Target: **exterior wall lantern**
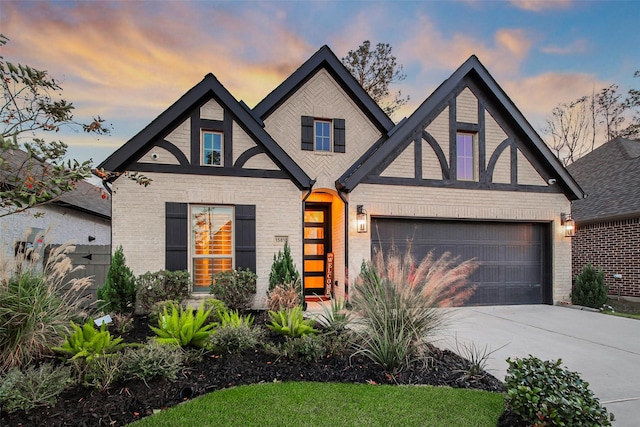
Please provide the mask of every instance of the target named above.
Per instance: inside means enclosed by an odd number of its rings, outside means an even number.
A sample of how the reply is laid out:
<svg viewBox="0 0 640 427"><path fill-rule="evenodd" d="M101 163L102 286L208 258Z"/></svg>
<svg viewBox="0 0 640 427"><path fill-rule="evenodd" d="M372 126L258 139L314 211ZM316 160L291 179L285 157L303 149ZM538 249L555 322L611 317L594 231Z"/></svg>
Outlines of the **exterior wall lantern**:
<svg viewBox="0 0 640 427"><path fill-rule="evenodd" d="M565 228L565 236L568 237L573 237L575 234L576 227L575 226L575 222L571 216L570 214L562 213L561 214L561 223Z"/></svg>
<svg viewBox="0 0 640 427"><path fill-rule="evenodd" d="M358 233L366 233L368 230L368 224L367 213L365 209L364 210L363 205L357 205L357 214L356 218L357 230Z"/></svg>

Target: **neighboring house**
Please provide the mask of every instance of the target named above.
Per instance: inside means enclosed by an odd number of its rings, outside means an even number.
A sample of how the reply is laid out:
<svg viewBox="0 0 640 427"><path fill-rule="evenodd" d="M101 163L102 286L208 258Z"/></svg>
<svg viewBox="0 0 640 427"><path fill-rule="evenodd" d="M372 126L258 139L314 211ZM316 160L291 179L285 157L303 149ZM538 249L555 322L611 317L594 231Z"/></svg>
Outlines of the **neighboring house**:
<svg viewBox="0 0 640 427"><path fill-rule="evenodd" d="M588 262L595 267L604 271L610 294L631 297L640 297L640 141L621 138L617 138L599 147L570 165L568 169L586 193L587 197L572 203L572 214L576 224L576 233L572 240L573 254L572 269L574 275L579 274Z"/></svg>
<svg viewBox="0 0 640 427"><path fill-rule="evenodd" d="M113 245L122 245L129 265L136 274L162 269L191 271L195 294L207 292L214 272L230 268L250 268L258 274L258 292L253 306L264 306L273 257L287 240L297 266L302 273L305 295L326 294L328 281L337 295L344 295L359 272L362 261L370 259L373 250L406 247L409 239L418 257L433 249L437 255L447 250L466 259L475 257L481 264L470 280L476 291L469 304L551 303L568 299L571 288L571 239L564 237L560 214L570 212L570 201L583 197L581 189L474 55L428 97L412 115L395 125L354 79L328 47L324 46L253 109L237 101L211 73L99 166L111 171L140 171L154 180L146 189L125 178L113 179Z"/></svg>
<svg viewBox="0 0 640 427"><path fill-rule="evenodd" d="M103 190L84 181L80 181L74 191L61 194L58 198L49 203L6 216L0 218L0 246L5 257L13 257L18 249L36 246L56 245L72 241L78 245L105 246L110 245L111 237L111 201L108 195L103 198ZM28 160L28 154L21 150L12 150L1 153L3 157L13 169L18 169L21 164ZM84 264L89 261L74 260L74 262ZM83 256L88 255L83 252Z"/></svg>

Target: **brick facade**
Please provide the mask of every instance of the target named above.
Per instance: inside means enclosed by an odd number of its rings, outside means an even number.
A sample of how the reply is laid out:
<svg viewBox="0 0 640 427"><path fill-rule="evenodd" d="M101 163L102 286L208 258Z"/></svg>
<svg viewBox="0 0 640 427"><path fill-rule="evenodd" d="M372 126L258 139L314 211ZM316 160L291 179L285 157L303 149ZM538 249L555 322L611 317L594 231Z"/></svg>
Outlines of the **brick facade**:
<svg viewBox="0 0 640 427"><path fill-rule="evenodd" d="M578 225L576 234L572 239L572 271L574 276L580 273L585 265L590 262L595 268L604 270L605 281L609 288L609 294L631 297L640 297L640 235L640 217L628 219L604 222L586 225ZM622 278L615 278L613 274L621 274Z"/></svg>

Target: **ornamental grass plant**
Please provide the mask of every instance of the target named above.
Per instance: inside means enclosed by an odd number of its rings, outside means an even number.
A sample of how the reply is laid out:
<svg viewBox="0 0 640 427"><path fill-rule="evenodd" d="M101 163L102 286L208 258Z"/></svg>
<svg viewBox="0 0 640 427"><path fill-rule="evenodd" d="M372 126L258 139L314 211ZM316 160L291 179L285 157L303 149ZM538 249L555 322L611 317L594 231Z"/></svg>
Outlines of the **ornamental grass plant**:
<svg viewBox="0 0 640 427"><path fill-rule="evenodd" d="M473 293L473 288L464 288L470 274L475 270L477 264L472 260L459 262L458 258L452 258L448 252L436 259L432 251L418 264L409 249L402 255L395 249L385 256L380 251L374 255L371 262L362 264L361 271L356 283L351 301L355 312L359 315L358 323L360 327L355 328L356 334L356 353L361 354L383 367L389 373L396 373L406 368L414 361L427 353L427 345L433 336L446 325L447 312L438 308L460 305Z"/></svg>
<svg viewBox="0 0 640 427"><path fill-rule="evenodd" d="M67 243L51 250L44 267L38 267L39 254L29 248L25 254L18 254L13 267L6 262L0 266L0 372L4 372L13 366L20 367L51 353L51 348L60 344L69 330L70 320L79 320L87 317L86 309L85 292L91 284L91 279L85 278L66 280L67 276L77 270L72 264L68 254L74 251L75 247Z"/></svg>

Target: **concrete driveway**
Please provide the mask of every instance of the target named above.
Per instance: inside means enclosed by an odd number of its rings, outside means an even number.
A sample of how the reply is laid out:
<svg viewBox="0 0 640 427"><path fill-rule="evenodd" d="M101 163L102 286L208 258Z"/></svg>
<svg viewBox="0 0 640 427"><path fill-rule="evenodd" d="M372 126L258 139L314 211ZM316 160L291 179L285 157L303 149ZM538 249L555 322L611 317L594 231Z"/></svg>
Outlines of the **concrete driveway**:
<svg viewBox="0 0 640 427"><path fill-rule="evenodd" d="M640 321L605 315L601 313L558 306L534 305L519 306L468 307L452 309L452 320L438 345L456 351L455 342L494 349L505 346L492 354L487 366L490 373L503 381L507 368L506 357L525 357L531 354L543 360L554 360L561 358L566 368L581 373L581 377L590 384L590 388L609 411L614 413L616 420L613 425L617 427L634 427L640 425Z"/></svg>

